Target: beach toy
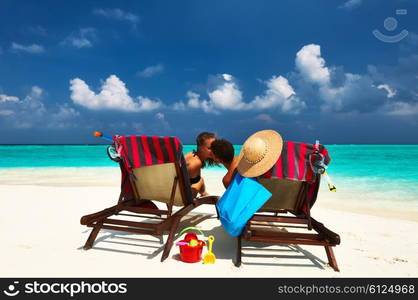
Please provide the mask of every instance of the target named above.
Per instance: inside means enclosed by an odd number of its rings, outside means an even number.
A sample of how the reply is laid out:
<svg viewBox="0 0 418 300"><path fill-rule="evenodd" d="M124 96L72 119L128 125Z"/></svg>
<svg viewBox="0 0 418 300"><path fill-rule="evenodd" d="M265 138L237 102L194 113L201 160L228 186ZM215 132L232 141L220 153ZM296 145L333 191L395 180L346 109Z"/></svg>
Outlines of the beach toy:
<svg viewBox="0 0 418 300"><path fill-rule="evenodd" d="M215 239L213 235L210 235L208 238L208 251L205 255L203 259L203 263L206 264L214 264L216 259L216 258L213 252L212 251L212 245Z"/></svg>
<svg viewBox="0 0 418 300"><path fill-rule="evenodd" d="M181 246L189 245L189 243L185 242L177 242L176 245Z"/></svg>
<svg viewBox="0 0 418 300"><path fill-rule="evenodd" d="M202 252L203 248L206 244L203 240L199 240L195 232L189 232L185 235L184 239L176 243L180 248L180 257L181 261L189 263L193 263L201 261L202 257ZM198 228L194 227L187 227L178 234L181 235L187 231L194 230L199 232L203 236L204 236L202 232Z"/></svg>
<svg viewBox="0 0 418 300"><path fill-rule="evenodd" d="M103 134L102 132L96 131L92 134L94 134L94 136L101 138L102 138L113 143L113 138Z"/></svg>
<svg viewBox="0 0 418 300"><path fill-rule="evenodd" d="M325 157L320 153L319 152L319 140L316 140L315 147L314 145L315 151L315 152L311 154L310 153L309 162L311 167L314 173L320 174L325 177L326 181L327 181L328 187L331 192L336 192L336 188L332 181L331 180L327 172L326 173L327 166L324 161Z"/></svg>
<svg viewBox="0 0 418 300"><path fill-rule="evenodd" d="M199 245L199 244L198 240L194 239L191 239L189 243L190 248L191 247L195 247Z"/></svg>
<svg viewBox="0 0 418 300"><path fill-rule="evenodd" d="M332 192L336 192L336 188L332 182L327 172L325 170L322 174L325 178L327 181L329 190Z"/></svg>

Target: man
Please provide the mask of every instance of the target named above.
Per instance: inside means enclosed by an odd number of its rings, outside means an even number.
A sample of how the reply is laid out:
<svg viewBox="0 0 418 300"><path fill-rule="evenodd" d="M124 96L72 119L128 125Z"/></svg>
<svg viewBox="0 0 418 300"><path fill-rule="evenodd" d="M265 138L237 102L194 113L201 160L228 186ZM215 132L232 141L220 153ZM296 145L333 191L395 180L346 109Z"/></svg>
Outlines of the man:
<svg viewBox="0 0 418 300"><path fill-rule="evenodd" d="M208 194L205 188L205 184L203 179L201 176L201 169L205 167L207 163L210 166L214 164L212 151L210 150L212 142L216 140L216 136L214 133L206 132L202 132L196 137L197 150L187 153L185 156L186 163L192 189L193 197L196 197L198 193L201 196L207 196Z"/></svg>
<svg viewBox="0 0 418 300"><path fill-rule="evenodd" d="M232 144L228 141L224 139L218 139L213 141L211 145L211 149L213 154L213 156L215 163L219 164L219 163L223 164L227 171L226 175L224 176L222 181L225 188L229 188L228 187L235 175L237 171L236 169L239 161L238 156L234 157L234 149Z"/></svg>

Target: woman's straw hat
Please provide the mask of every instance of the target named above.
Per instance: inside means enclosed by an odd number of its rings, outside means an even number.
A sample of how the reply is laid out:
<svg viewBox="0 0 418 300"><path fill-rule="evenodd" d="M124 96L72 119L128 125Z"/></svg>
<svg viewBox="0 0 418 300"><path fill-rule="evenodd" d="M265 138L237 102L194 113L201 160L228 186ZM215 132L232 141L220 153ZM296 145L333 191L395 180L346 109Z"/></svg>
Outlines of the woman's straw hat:
<svg viewBox="0 0 418 300"><path fill-rule="evenodd" d="M245 177L256 177L263 174L273 167L273 166L277 161L282 151L283 141L279 133L273 130L263 130L255 133L248 138L244 143L238 158L238 164L237 169L240 174Z"/></svg>

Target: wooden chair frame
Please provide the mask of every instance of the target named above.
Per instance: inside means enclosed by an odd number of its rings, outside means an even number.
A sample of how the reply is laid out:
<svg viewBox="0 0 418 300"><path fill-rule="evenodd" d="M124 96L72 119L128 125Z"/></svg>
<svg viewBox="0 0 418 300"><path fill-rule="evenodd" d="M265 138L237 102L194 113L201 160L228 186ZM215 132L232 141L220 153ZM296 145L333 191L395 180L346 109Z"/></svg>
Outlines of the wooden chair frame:
<svg viewBox="0 0 418 300"><path fill-rule="evenodd" d="M93 228L83 248L85 250L91 249L96 238L100 230L104 229L141 234L154 235L163 235L167 230L169 233L161 258L161 262L165 260L169 255L180 222L182 218L195 208L203 204L215 204L219 197L217 196L208 196L193 199L192 203L187 204L185 189L184 185L190 183L186 183L181 171L179 164L175 161L176 175L173 181L170 198L166 210L141 207L137 204L139 199L135 185L131 178L125 182L131 184L135 199L129 200L124 200L122 192L116 205L95 213L83 216L80 221L81 224ZM158 223L142 222L137 222L111 218L111 216L122 216L137 217L149 219L158 220ZM184 206L173 213L173 205L178 182Z"/></svg>
<svg viewBox="0 0 418 300"><path fill-rule="evenodd" d="M247 223L241 235L237 237L237 248L235 266L239 267L242 262L242 239L254 242L260 242L282 244L315 245L324 246L328 258L329 264L335 271L339 271L336 259L332 247L340 244L340 239L339 235L326 228L323 224L312 218L310 214L310 206L306 203L307 183L303 182L302 186L299 193L298 198L303 199L300 203L308 208L305 214L298 215L287 210L259 210ZM277 231L267 230L270 229L286 228L292 228L303 229L309 232L313 229L316 233L305 233L284 231Z"/></svg>

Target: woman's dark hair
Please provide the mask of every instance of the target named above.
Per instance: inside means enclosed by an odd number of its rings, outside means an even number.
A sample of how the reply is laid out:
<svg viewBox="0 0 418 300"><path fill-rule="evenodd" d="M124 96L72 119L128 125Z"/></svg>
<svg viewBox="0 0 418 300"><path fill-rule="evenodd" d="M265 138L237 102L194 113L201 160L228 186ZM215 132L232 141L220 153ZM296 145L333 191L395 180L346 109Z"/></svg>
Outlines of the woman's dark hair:
<svg viewBox="0 0 418 300"><path fill-rule="evenodd" d="M211 149L213 154L223 162L227 163L231 163L234 157L234 149L232 144L228 141L224 139L218 139L214 141L213 141L211 145Z"/></svg>
<svg viewBox="0 0 418 300"><path fill-rule="evenodd" d="M196 137L196 141L197 147L204 145L204 142L208 139L215 138L216 140L216 134L208 132L202 132ZM215 165L215 164L214 160L209 158L205 161L203 161L202 166L203 169L204 167L205 169L206 165L211 166ZM197 155L197 151L195 150L192 151L195 156Z"/></svg>

